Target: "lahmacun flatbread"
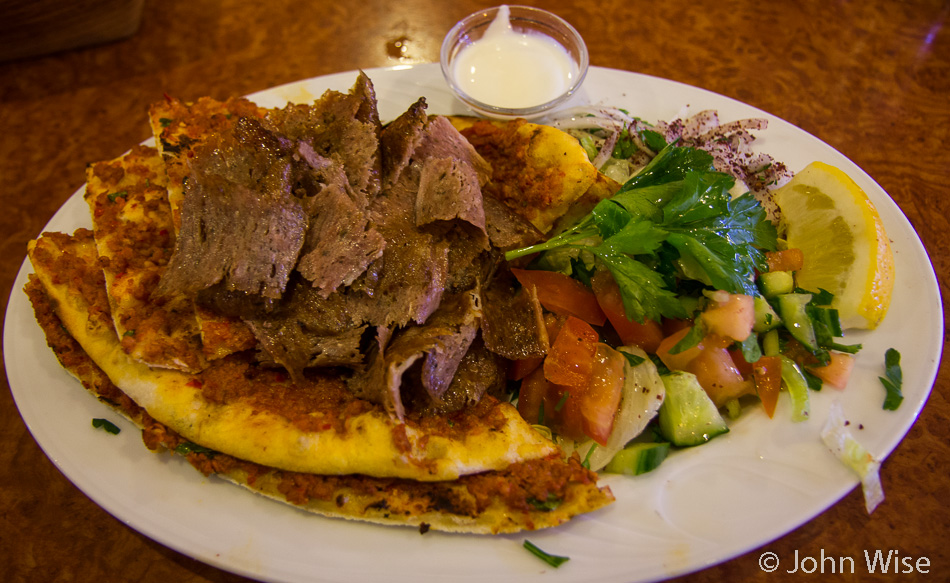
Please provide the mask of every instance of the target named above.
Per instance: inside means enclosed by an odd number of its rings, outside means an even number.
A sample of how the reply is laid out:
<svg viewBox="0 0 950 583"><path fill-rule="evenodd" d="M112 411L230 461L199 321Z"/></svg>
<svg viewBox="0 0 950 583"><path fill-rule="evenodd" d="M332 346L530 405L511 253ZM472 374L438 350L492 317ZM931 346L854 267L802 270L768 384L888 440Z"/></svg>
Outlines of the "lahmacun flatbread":
<svg viewBox="0 0 950 583"><path fill-rule="evenodd" d="M64 364L85 386L141 426L150 450L178 450L204 473L219 475L263 494L325 515L454 531L493 533L552 526L610 503L613 497L575 457L564 460L558 446L527 423L504 397L506 358L543 355L548 340L535 295L514 292L500 250L537 241L545 229L593 184L571 157L564 193L528 212L518 212L491 195L492 168L446 118L426 115L424 98L387 126L379 123L371 81L361 73L349 94L329 91L312 104L265 111L244 100L183 102L167 98L149 112L159 149L137 147L119 159L90 165L87 195L95 232L46 233L28 246L35 273L27 290L49 342ZM551 165L557 141L537 149L536 161L556 181Z"/></svg>
<svg viewBox="0 0 950 583"><path fill-rule="evenodd" d="M557 454L529 462L518 463L503 470L484 472L452 481L428 482L354 475L336 476L307 474L274 469L196 446L157 421L115 386L65 329L38 278L33 274L25 289L49 345L61 363L91 393L142 429L144 443L150 450L177 452L205 475L214 475L280 502L292 504L309 512L332 518L342 518L452 532L497 534L557 526L580 514L590 512L613 501L609 489L596 487L594 474L580 466L576 458L564 463ZM562 501L554 508L542 503L553 497Z"/></svg>

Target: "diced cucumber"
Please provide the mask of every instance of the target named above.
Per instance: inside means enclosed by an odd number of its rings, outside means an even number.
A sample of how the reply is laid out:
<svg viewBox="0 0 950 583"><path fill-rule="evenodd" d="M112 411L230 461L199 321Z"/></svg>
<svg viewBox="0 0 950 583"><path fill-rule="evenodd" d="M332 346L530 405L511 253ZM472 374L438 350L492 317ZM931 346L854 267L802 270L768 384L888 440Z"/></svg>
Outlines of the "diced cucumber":
<svg viewBox="0 0 950 583"><path fill-rule="evenodd" d="M806 312L806 306L812 298L811 294L790 293L777 296L778 308L785 327L793 337L803 344L807 349L812 351L817 350L817 340L813 324Z"/></svg>
<svg viewBox="0 0 950 583"><path fill-rule="evenodd" d="M719 435L726 433L729 429L716 406L699 383L694 374L682 371L675 371L661 377L666 388L666 397L660 408L658 419L661 434L673 444L679 446L692 446L702 444Z"/></svg>
<svg viewBox="0 0 950 583"><path fill-rule="evenodd" d="M810 403L807 382L800 368L790 359L784 355L780 356L781 362L781 372L782 380L789 393L792 403L792 420L796 422L804 421L808 419L810 414Z"/></svg>
<svg viewBox="0 0 950 583"><path fill-rule="evenodd" d="M644 442L630 444L616 454L604 468L605 472L629 475L638 475L651 471L660 465L667 456L670 449L670 444L665 442L648 443Z"/></svg>
<svg viewBox="0 0 950 583"><path fill-rule="evenodd" d="M765 298L772 298L782 294L791 293L794 289L794 276L792 271L774 271L772 272L766 272L759 274L760 287Z"/></svg>
<svg viewBox="0 0 950 583"><path fill-rule="evenodd" d="M763 334L761 338L762 353L766 356L776 356L780 354L781 348L779 334L777 329L773 329Z"/></svg>
<svg viewBox="0 0 950 583"><path fill-rule="evenodd" d="M760 333L769 331L781 325L782 320L778 314L767 301L764 296L754 296L754 312L755 316L754 320L753 331Z"/></svg>

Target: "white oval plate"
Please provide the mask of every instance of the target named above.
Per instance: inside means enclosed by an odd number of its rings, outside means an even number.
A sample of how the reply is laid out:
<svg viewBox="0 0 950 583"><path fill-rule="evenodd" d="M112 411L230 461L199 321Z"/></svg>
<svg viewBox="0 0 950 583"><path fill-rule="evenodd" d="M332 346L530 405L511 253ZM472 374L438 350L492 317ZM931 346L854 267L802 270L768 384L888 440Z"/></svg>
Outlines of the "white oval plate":
<svg viewBox="0 0 950 583"><path fill-rule="evenodd" d="M5 369L20 413L41 448L72 482L107 511L150 538L201 561L256 579L281 582L438 581L450 573L453 581L629 582L654 580L701 569L758 547L802 525L842 498L857 484L857 478L830 454L818 438L832 400L840 400L858 439L877 457L886 458L914 423L934 382L942 348L943 313L936 278L926 252L910 223L882 188L842 154L802 130L750 106L704 90L631 72L594 68L573 103L602 103L622 107L649 121L673 119L684 107L717 109L723 122L754 116L769 118L769 129L760 132L756 146L797 170L818 159L843 169L869 194L883 218L896 258L896 285L889 315L875 332L850 334L846 341L864 343L850 386L842 392L831 389L812 394L812 417L804 423L791 423L787 398L781 397L774 421L753 406L731 425L732 432L699 448L676 452L657 471L635 478L603 475L618 499L613 505L553 530L493 537L450 535L320 518L201 475L180 458L149 454L134 427L116 418L123 430L117 437L91 429L91 419L110 413L59 366L35 320L22 288L32 267L24 261L9 301L4 332ZM424 95L431 113L460 114L469 113L449 92L437 64L367 71L376 86L382 120L391 120ZM263 106L280 106L288 101L309 102L328 89L347 91L357 76L349 72L294 83L250 96ZM904 402L895 413L881 409L884 393L879 381L885 350L893 346L903 354ZM91 224L80 191L67 201L46 228L66 232ZM557 569L549 568L521 547L526 537L549 553L569 556L571 560Z"/></svg>

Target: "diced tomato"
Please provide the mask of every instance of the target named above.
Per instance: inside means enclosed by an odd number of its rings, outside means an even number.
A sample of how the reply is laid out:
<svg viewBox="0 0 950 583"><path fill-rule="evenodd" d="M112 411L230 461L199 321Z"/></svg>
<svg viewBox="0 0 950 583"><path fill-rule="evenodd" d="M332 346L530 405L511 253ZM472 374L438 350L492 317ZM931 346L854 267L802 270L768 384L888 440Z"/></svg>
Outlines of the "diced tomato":
<svg viewBox="0 0 950 583"><path fill-rule="evenodd" d="M669 336L685 328L687 329L693 326L693 319L686 319L664 318L661 323L661 327L663 332L664 338Z"/></svg>
<svg viewBox="0 0 950 583"><path fill-rule="evenodd" d="M637 346L649 353L655 353L664 336L662 328L659 323L651 320L645 320L643 324L627 318L619 287L611 274L607 271L601 271L593 276L591 283L593 292L599 305L624 345Z"/></svg>
<svg viewBox="0 0 950 583"><path fill-rule="evenodd" d="M731 339L712 334L708 335L695 346L676 354L669 353L671 349L690 332L689 328L684 328L663 340L656 354L666 366L672 370L682 370L695 374L700 384L717 405L722 405L729 399L750 393L753 389L751 381L747 380L739 370L727 348L733 343Z"/></svg>
<svg viewBox="0 0 950 583"><path fill-rule="evenodd" d="M787 250L771 251L765 253L769 271L797 271L802 269L804 262L804 256L802 250L797 248L785 249Z"/></svg>
<svg viewBox="0 0 950 583"><path fill-rule="evenodd" d="M544 374L548 381L556 384L582 388L587 386L589 382L599 339L597 332L586 322L574 316L569 316L565 321L553 343L543 365Z"/></svg>
<svg viewBox="0 0 950 583"><path fill-rule="evenodd" d="M582 410L582 399L587 387L570 387L562 385L552 384L544 403L545 422L558 434L577 441L582 441L586 439L584 429L584 418Z"/></svg>
<svg viewBox="0 0 950 583"><path fill-rule="evenodd" d="M674 354L669 351L684 338L690 331L690 327L684 327L663 339L657 349L656 354L667 367L672 370L684 370L690 361L697 356L702 349L701 344L679 353Z"/></svg>
<svg viewBox="0 0 950 583"><path fill-rule="evenodd" d="M570 355L580 360L586 359L582 351L558 352L552 349L544 364L527 374L522 381L517 406L519 413L530 423L542 422L561 435L579 441L589 438L604 446L613 428L614 419L620 402L623 387L625 358L617 351L595 339L593 354L587 364L589 370L583 383L579 383L575 368L562 378L576 384L553 383L545 372L549 362L556 363ZM563 329L574 325L569 318ZM570 334L562 332L559 337ZM586 345L586 338L580 344Z"/></svg>
<svg viewBox="0 0 950 583"><path fill-rule="evenodd" d="M513 268L511 270L523 287L532 286L536 288L539 301L544 308L557 314L575 316L592 325L601 326L606 322L606 317L592 291L578 281L562 273L542 270L529 270Z"/></svg>
<svg viewBox="0 0 950 583"><path fill-rule="evenodd" d="M740 348L730 348L729 353L732 358L733 362L736 367L745 378L751 378L753 374L753 364L747 362Z"/></svg>
<svg viewBox="0 0 950 583"><path fill-rule="evenodd" d="M699 383L717 406L721 406L731 399L754 392L753 383L743 377L736 367L726 348L711 343L703 345L701 352L686 366L686 371L695 374Z"/></svg>
<svg viewBox="0 0 950 583"><path fill-rule="evenodd" d="M709 333L730 338L737 341L742 342L751 334L755 319L754 306L754 300L751 296L740 294L731 294L720 290L714 294L709 307L706 308L702 314L702 318Z"/></svg>
<svg viewBox="0 0 950 583"><path fill-rule="evenodd" d="M544 371L540 368L536 368L533 372L529 373L521 382L517 404L517 408L521 416L530 423L534 424L538 424L542 406L549 391L550 391L551 385L544 376Z"/></svg>
<svg viewBox="0 0 950 583"><path fill-rule="evenodd" d="M511 361L507 371L507 378L510 380L521 380L525 378L536 369L540 367L544 361L544 357L532 357Z"/></svg>
<svg viewBox="0 0 950 583"><path fill-rule="evenodd" d="M781 387L781 359L777 356L763 356L751 366L756 391L761 401L766 414L771 418L773 417Z"/></svg>
<svg viewBox="0 0 950 583"><path fill-rule="evenodd" d="M625 358L617 351L603 343L599 343L590 382L585 392L581 395L580 408L583 419L583 432L600 445L605 445L613 429L615 416L618 409L625 380L624 369Z"/></svg>
<svg viewBox="0 0 950 583"><path fill-rule="evenodd" d="M830 363L824 366L808 368L809 372L821 378L823 382L828 384L837 389L844 389L847 385L851 375L854 365L854 359L853 355L837 352L830 352Z"/></svg>

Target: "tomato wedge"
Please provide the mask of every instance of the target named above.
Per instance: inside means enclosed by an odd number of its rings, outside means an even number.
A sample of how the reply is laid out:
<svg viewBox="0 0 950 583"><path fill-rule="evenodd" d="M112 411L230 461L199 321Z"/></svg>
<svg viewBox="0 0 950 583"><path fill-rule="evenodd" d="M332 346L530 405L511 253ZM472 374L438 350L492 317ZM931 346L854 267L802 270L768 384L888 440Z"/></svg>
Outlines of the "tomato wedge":
<svg viewBox="0 0 950 583"><path fill-rule="evenodd" d="M586 391L582 393L580 400L580 412L583 418L583 433L604 447L613 429L615 417L619 406L625 380L624 373L625 358L621 353L605 344L599 342L590 381Z"/></svg>
<svg viewBox="0 0 950 583"><path fill-rule="evenodd" d="M551 383L582 389L588 385L593 367L599 339L597 332L588 324L577 317L569 316L559 331L543 364L544 376Z"/></svg>
<svg viewBox="0 0 950 583"><path fill-rule="evenodd" d="M541 418L542 406L549 391L550 391L551 385L544 376L544 371L540 368L536 368L531 373L527 374L521 382L517 404L517 408L520 415L527 421L533 424L537 424L543 421Z"/></svg>
<svg viewBox="0 0 950 583"><path fill-rule="evenodd" d="M655 353L664 336L663 330L659 323L651 320L645 320L643 324L627 318L619 287L611 274L606 271L600 271L594 275L591 282L593 292L599 305L624 345L636 346L649 353Z"/></svg>
<svg viewBox="0 0 950 583"><path fill-rule="evenodd" d="M751 366L755 389L769 418L773 417L781 387L781 359L777 356L763 356Z"/></svg>
<svg viewBox="0 0 950 583"><path fill-rule="evenodd" d="M542 270L527 270L512 267L511 272L524 287L532 286L536 288L539 301L544 308L557 314L576 317L594 326L602 326L606 321L606 316L598 303L594 293L580 282L562 273Z"/></svg>

